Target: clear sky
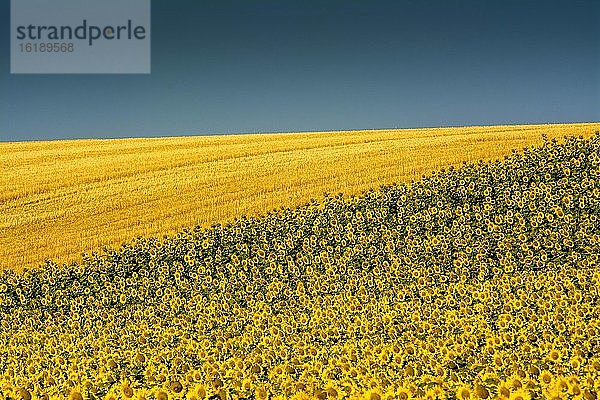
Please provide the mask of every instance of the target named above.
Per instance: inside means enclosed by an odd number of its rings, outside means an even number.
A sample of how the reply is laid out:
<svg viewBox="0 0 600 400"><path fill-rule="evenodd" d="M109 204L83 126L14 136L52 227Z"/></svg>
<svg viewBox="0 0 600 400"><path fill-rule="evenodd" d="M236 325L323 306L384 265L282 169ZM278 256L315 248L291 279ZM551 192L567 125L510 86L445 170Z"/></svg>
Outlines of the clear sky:
<svg viewBox="0 0 600 400"><path fill-rule="evenodd" d="M0 140L32 140L95 137L167 136L180 135L466 125L600 121L600 0L376 0L372 1L294 0L152 0L152 75L9 75L9 0L0 2Z"/></svg>

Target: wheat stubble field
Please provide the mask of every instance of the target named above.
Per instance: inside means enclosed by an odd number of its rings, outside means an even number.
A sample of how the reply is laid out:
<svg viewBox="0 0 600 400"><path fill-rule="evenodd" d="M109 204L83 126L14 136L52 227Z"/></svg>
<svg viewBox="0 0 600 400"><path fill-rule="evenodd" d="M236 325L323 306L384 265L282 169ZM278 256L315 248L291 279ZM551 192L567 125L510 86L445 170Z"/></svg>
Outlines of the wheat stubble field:
<svg viewBox="0 0 600 400"><path fill-rule="evenodd" d="M185 227L199 225L207 226L231 220L241 215L257 216L277 207L294 207L327 193L357 194L382 184L415 180L433 170L468 161L502 158L513 150L540 143L542 134L558 138L568 135L590 136L600 125L594 124L503 126L397 130L218 136L135 139L0 143L0 266L20 270L37 266L47 259L63 262L79 261L83 252L99 251L105 247L115 247L138 236L160 236L174 233Z"/></svg>

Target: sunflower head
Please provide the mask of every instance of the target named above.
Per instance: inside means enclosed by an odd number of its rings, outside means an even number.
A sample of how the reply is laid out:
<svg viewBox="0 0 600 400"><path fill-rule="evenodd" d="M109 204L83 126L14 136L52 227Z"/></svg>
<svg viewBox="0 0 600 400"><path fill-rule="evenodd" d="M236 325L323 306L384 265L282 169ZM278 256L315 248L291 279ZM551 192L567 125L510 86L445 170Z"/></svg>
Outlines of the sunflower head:
<svg viewBox="0 0 600 400"><path fill-rule="evenodd" d="M382 400L382 394L378 388L371 388L365 392L364 397L365 400Z"/></svg>
<svg viewBox="0 0 600 400"><path fill-rule="evenodd" d="M69 395L69 400L83 400L83 396L80 390L78 389L72 389Z"/></svg>
<svg viewBox="0 0 600 400"><path fill-rule="evenodd" d="M24 400L31 400L31 394L27 389L23 388L20 388L18 392L21 399Z"/></svg>
<svg viewBox="0 0 600 400"><path fill-rule="evenodd" d="M264 400L268 399L269 395L269 393L267 389L263 387L258 387L255 391L255 398L258 400Z"/></svg>
<svg viewBox="0 0 600 400"><path fill-rule="evenodd" d="M407 388L402 386L398 388L396 392L396 398L400 400L409 400L412 398L412 394L410 390Z"/></svg>
<svg viewBox="0 0 600 400"><path fill-rule="evenodd" d="M499 384L497 388L497 394L500 399L508 399L510 396L511 392L509 388L508 388L506 384Z"/></svg>
<svg viewBox="0 0 600 400"><path fill-rule="evenodd" d="M156 400L168 400L168 396L166 392L163 390L158 390L155 394L155 396Z"/></svg>
<svg viewBox="0 0 600 400"><path fill-rule="evenodd" d="M548 371L542 371L539 376L539 381L543 386L547 386L551 384L553 380L553 378L552 374Z"/></svg>
<svg viewBox="0 0 600 400"><path fill-rule="evenodd" d="M488 390L485 386L481 384L477 384L474 389L475 395L480 399L486 399L488 398L490 394Z"/></svg>
<svg viewBox="0 0 600 400"><path fill-rule="evenodd" d="M456 392L456 397L461 400L470 400L472 396L472 392L471 388L467 385L460 385Z"/></svg>

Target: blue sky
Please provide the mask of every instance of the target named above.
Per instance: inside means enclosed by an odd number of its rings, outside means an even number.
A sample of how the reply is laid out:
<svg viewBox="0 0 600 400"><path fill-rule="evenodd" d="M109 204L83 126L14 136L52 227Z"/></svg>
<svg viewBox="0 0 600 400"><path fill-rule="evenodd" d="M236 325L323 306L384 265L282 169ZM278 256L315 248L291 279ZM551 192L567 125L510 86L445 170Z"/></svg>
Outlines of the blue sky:
<svg viewBox="0 0 600 400"><path fill-rule="evenodd" d="M600 121L600 2L594 0L535 1L531 0L475 1L469 0L349 1L154 0L152 10L152 75L11 75L9 51L9 1L0 4L0 140L38 140L95 137L126 137L383 128Z"/></svg>

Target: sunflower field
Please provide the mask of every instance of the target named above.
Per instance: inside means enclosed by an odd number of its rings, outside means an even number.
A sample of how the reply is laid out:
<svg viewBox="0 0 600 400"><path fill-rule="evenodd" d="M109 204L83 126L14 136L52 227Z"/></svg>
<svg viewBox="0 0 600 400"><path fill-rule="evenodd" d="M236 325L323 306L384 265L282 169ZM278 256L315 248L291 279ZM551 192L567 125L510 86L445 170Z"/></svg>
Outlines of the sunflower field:
<svg viewBox="0 0 600 400"><path fill-rule="evenodd" d="M598 399L600 382L600 133L588 139L570 137L561 142L550 140L493 162L466 163L461 167L437 171L416 182L384 186L357 196L328 195L298 208L281 208L260 217L243 217L225 225L190 229L164 239L139 238L116 250L84 256L83 262L66 265L50 264L18 273L8 270L0 272L0 398L22 400L167 399L360 399L371 400L406 399Z"/></svg>

